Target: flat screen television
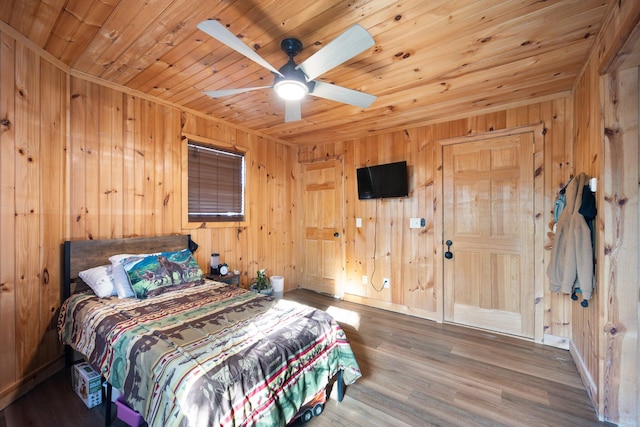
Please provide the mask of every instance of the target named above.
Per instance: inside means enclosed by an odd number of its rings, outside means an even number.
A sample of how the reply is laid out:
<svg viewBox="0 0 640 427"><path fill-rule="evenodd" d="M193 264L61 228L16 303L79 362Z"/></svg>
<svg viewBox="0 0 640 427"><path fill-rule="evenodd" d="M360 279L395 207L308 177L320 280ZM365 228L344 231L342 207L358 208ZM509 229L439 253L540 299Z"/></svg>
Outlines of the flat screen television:
<svg viewBox="0 0 640 427"><path fill-rule="evenodd" d="M408 179L407 164L406 161L391 163L359 168L356 170L357 174L358 197L360 200L369 199L404 197L408 195Z"/></svg>

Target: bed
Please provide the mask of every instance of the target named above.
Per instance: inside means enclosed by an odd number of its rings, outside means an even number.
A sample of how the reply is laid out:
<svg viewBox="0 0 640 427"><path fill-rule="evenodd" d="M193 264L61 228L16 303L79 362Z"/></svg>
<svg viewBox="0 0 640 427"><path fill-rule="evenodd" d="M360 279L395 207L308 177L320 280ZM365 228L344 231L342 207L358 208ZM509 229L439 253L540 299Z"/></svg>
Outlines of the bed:
<svg viewBox="0 0 640 427"><path fill-rule="evenodd" d="M117 254L129 254L121 262L125 265L136 255L136 276L158 284L158 260L166 254L190 253L197 247L187 235L107 240L71 241L64 243L64 300L59 317L58 330L62 342L79 353L109 384L120 391L126 404L141 415L150 426L282 426L292 421L304 404L314 399L335 381L338 391L338 401L342 400L344 386L354 382L362 375L343 330L327 313L284 299L278 300L233 286L200 278L179 283L179 279L197 274L187 261L174 263L183 266L180 275L170 271L171 286L132 298L98 295L81 284L80 273L109 263L109 258ZM153 269L140 261L156 255ZM108 395L106 423L111 423L110 399ZM132 268L126 270L129 278L133 278ZM73 360L70 350L66 363Z"/></svg>

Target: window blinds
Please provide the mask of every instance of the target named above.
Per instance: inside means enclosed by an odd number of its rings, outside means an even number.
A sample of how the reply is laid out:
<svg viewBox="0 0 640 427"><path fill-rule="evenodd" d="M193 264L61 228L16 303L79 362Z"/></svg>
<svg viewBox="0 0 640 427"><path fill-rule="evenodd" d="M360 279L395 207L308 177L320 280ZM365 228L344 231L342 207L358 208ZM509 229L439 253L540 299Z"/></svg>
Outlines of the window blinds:
<svg viewBox="0 0 640 427"><path fill-rule="evenodd" d="M202 145L189 141L188 146L188 210L189 222L244 221L244 183L245 169L244 154L215 148Z"/></svg>

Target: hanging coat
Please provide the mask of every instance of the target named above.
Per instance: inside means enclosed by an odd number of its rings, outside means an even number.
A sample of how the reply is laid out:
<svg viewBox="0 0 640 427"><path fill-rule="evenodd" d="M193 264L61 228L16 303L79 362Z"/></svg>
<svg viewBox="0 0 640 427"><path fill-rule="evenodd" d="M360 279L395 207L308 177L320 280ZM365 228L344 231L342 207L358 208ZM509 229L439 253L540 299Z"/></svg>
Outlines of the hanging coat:
<svg viewBox="0 0 640 427"><path fill-rule="evenodd" d="M579 212L583 197L583 192L590 178L582 172L569 183L565 191L566 205L559 218L547 272L550 282L550 291L570 294L579 288L585 300L590 300L594 285L593 262L593 252L590 229L583 215Z"/></svg>

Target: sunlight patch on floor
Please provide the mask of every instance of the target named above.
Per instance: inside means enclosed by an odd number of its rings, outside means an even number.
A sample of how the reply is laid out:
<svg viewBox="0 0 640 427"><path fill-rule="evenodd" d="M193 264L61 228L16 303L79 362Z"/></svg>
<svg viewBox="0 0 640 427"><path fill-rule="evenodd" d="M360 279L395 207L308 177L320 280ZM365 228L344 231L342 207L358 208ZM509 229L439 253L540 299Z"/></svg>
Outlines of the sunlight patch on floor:
<svg viewBox="0 0 640 427"><path fill-rule="evenodd" d="M343 309L333 306L329 306L326 311L329 314L339 323L347 324L353 327L357 330L359 330L360 322L360 315L356 312L349 310Z"/></svg>

